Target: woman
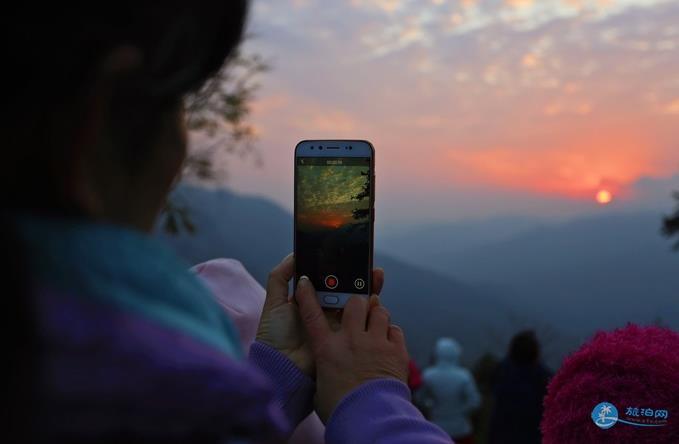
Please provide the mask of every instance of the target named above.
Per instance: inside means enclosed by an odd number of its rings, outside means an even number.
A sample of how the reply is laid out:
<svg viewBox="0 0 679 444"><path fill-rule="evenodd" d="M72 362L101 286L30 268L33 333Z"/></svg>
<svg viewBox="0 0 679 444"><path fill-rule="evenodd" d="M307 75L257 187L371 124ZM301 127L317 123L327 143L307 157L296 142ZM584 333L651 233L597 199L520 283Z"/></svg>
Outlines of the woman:
<svg viewBox="0 0 679 444"><path fill-rule="evenodd" d="M480 396L471 373L460 365L460 357L462 353L462 347L453 339L444 337L437 341L434 355L435 361L433 365L425 369L423 378L424 386L418 395L421 399L421 403L427 406L430 413L430 419L449 434L458 443L473 443L473 429L468 417L480 404Z"/></svg>
<svg viewBox="0 0 679 444"><path fill-rule="evenodd" d="M169 250L147 235L187 152L182 99L200 88L228 59L241 37L247 6L246 1L115 1L83 2L14 3L3 11L8 90L4 98L6 114L2 121L7 159L2 179L5 204L26 253L37 338L31 349L40 352L35 410L22 441L77 442L222 442L234 439L276 441L287 438L292 428L314 408L326 425L326 442L450 442L442 431L422 419L408 399L406 384L408 357L402 331L389 323L389 313L377 301L354 297L346 307L341 323L331 328L316 300L310 280L301 278L292 304L286 287L293 274L294 259L290 256L272 271L255 343L245 359L232 324L207 289Z"/></svg>
<svg viewBox="0 0 679 444"><path fill-rule="evenodd" d="M494 404L491 416L489 431L489 442L495 444L539 444L541 440L539 427L543 409L542 404L551 373L541 361L540 345L536 336L532 329L518 332L511 340L506 358L499 363L493 378L493 390Z"/></svg>

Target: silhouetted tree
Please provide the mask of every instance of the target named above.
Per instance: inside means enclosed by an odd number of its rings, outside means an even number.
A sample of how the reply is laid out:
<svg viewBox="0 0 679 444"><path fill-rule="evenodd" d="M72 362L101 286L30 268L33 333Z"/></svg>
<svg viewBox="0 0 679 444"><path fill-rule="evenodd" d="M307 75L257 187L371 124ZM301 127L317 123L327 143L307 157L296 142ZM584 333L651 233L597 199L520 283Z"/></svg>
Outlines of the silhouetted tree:
<svg viewBox="0 0 679 444"><path fill-rule="evenodd" d="M365 199L370 197L371 185L370 178L370 174L369 170L367 171L361 172L361 174L365 179L364 183L360 192L350 198L353 200L361 201ZM369 208L365 209L354 209L352 212L353 219L360 220L370 216L370 209Z"/></svg>
<svg viewBox="0 0 679 444"><path fill-rule="evenodd" d="M259 85L256 80L258 75L270 68L259 55L247 55L239 52L222 68L223 69L196 94L186 99L187 117L187 128L195 135L200 135L204 142L191 147L182 172L184 178L202 181L222 181L226 173L224 166L228 154L243 156L254 156L256 162L260 163L261 159L254 146L255 129L248 119L251 111L251 102Z"/></svg>
<svg viewBox="0 0 679 444"><path fill-rule="evenodd" d="M175 199L168 198L163 209L163 226L166 232L173 234L177 234L181 231L185 231L192 234L195 232L195 226L192 221L187 207L176 203Z"/></svg>
<svg viewBox="0 0 679 444"><path fill-rule="evenodd" d="M182 170L181 178L201 183L220 183L226 178L226 161L229 155L253 156L256 164L261 164L261 158L254 145L255 137L255 129L249 120L252 99L259 85L256 81L258 75L270 69L259 55L245 54L239 51L222 69L216 76L212 79L196 94L186 98L187 128L194 137L201 139L201 144L190 144L189 151ZM182 230L192 233L196 229L190 218L190 212L187 206L169 198L163 212L163 224L166 231L175 234Z"/></svg>
<svg viewBox="0 0 679 444"><path fill-rule="evenodd" d="M677 201L677 205L673 214L666 217L664 220L663 233L669 237L679 236L679 191L675 191L673 195L675 200ZM673 247L677 250L679 250L679 240L676 240Z"/></svg>

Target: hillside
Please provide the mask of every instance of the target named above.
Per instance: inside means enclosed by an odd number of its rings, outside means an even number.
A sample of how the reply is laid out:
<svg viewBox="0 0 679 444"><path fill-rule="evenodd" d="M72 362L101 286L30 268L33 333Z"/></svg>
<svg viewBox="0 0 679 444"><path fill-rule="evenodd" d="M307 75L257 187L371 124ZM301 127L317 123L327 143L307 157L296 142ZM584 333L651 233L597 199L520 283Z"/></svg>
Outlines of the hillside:
<svg viewBox="0 0 679 444"><path fill-rule="evenodd" d="M645 323L659 321L679 329L679 254L670 250L670 242L659 234L661 213L652 211L636 211L584 217L562 224L544 224L509 233L496 232L486 236L475 236L479 232L470 231L465 241L455 241L463 235L464 224L438 226L434 231L423 227L411 234L409 243L397 238L385 239L384 243L395 248L389 252L420 267L426 265L432 269L490 289L501 287L504 295L511 297L513 309L531 316L546 320L562 329L578 332L624 325L627 321ZM436 250L417 248L412 236L425 245L438 242Z"/></svg>

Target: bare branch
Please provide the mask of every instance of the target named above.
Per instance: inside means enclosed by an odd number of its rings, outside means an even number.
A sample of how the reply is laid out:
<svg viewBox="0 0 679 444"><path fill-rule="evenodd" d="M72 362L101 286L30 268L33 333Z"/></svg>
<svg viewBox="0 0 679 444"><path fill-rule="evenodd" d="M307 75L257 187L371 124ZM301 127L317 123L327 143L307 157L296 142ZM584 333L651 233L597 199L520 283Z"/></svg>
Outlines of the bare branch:
<svg viewBox="0 0 679 444"><path fill-rule="evenodd" d="M181 178L203 183L222 183L226 178L226 163L228 156L253 157L256 165L261 165L262 158L255 148L256 131L249 119L251 111L251 103L258 88L257 77L262 73L268 71L269 67L258 54L243 54L240 50L224 66L218 74L204 85L199 92L186 98L187 124L188 130L199 136L203 142L198 146L191 146L181 172ZM195 228L191 220L188 208L168 200L163 212L165 230L175 235L181 231L194 232Z"/></svg>

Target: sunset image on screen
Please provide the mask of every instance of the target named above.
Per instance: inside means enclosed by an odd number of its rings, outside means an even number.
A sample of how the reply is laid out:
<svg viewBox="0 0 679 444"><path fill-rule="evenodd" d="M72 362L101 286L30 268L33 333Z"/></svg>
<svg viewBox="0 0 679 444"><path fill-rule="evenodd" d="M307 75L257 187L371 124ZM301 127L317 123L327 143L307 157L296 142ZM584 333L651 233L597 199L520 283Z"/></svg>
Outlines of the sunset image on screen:
<svg viewBox="0 0 679 444"><path fill-rule="evenodd" d="M364 166L342 166L308 165L298 167L298 183L297 188L298 216L297 220L300 229L311 230L338 229L351 225L365 223L368 215L366 212L369 207L369 200L367 195L361 198L365 188L369 184L368 173L368 168Z"/></svg>

